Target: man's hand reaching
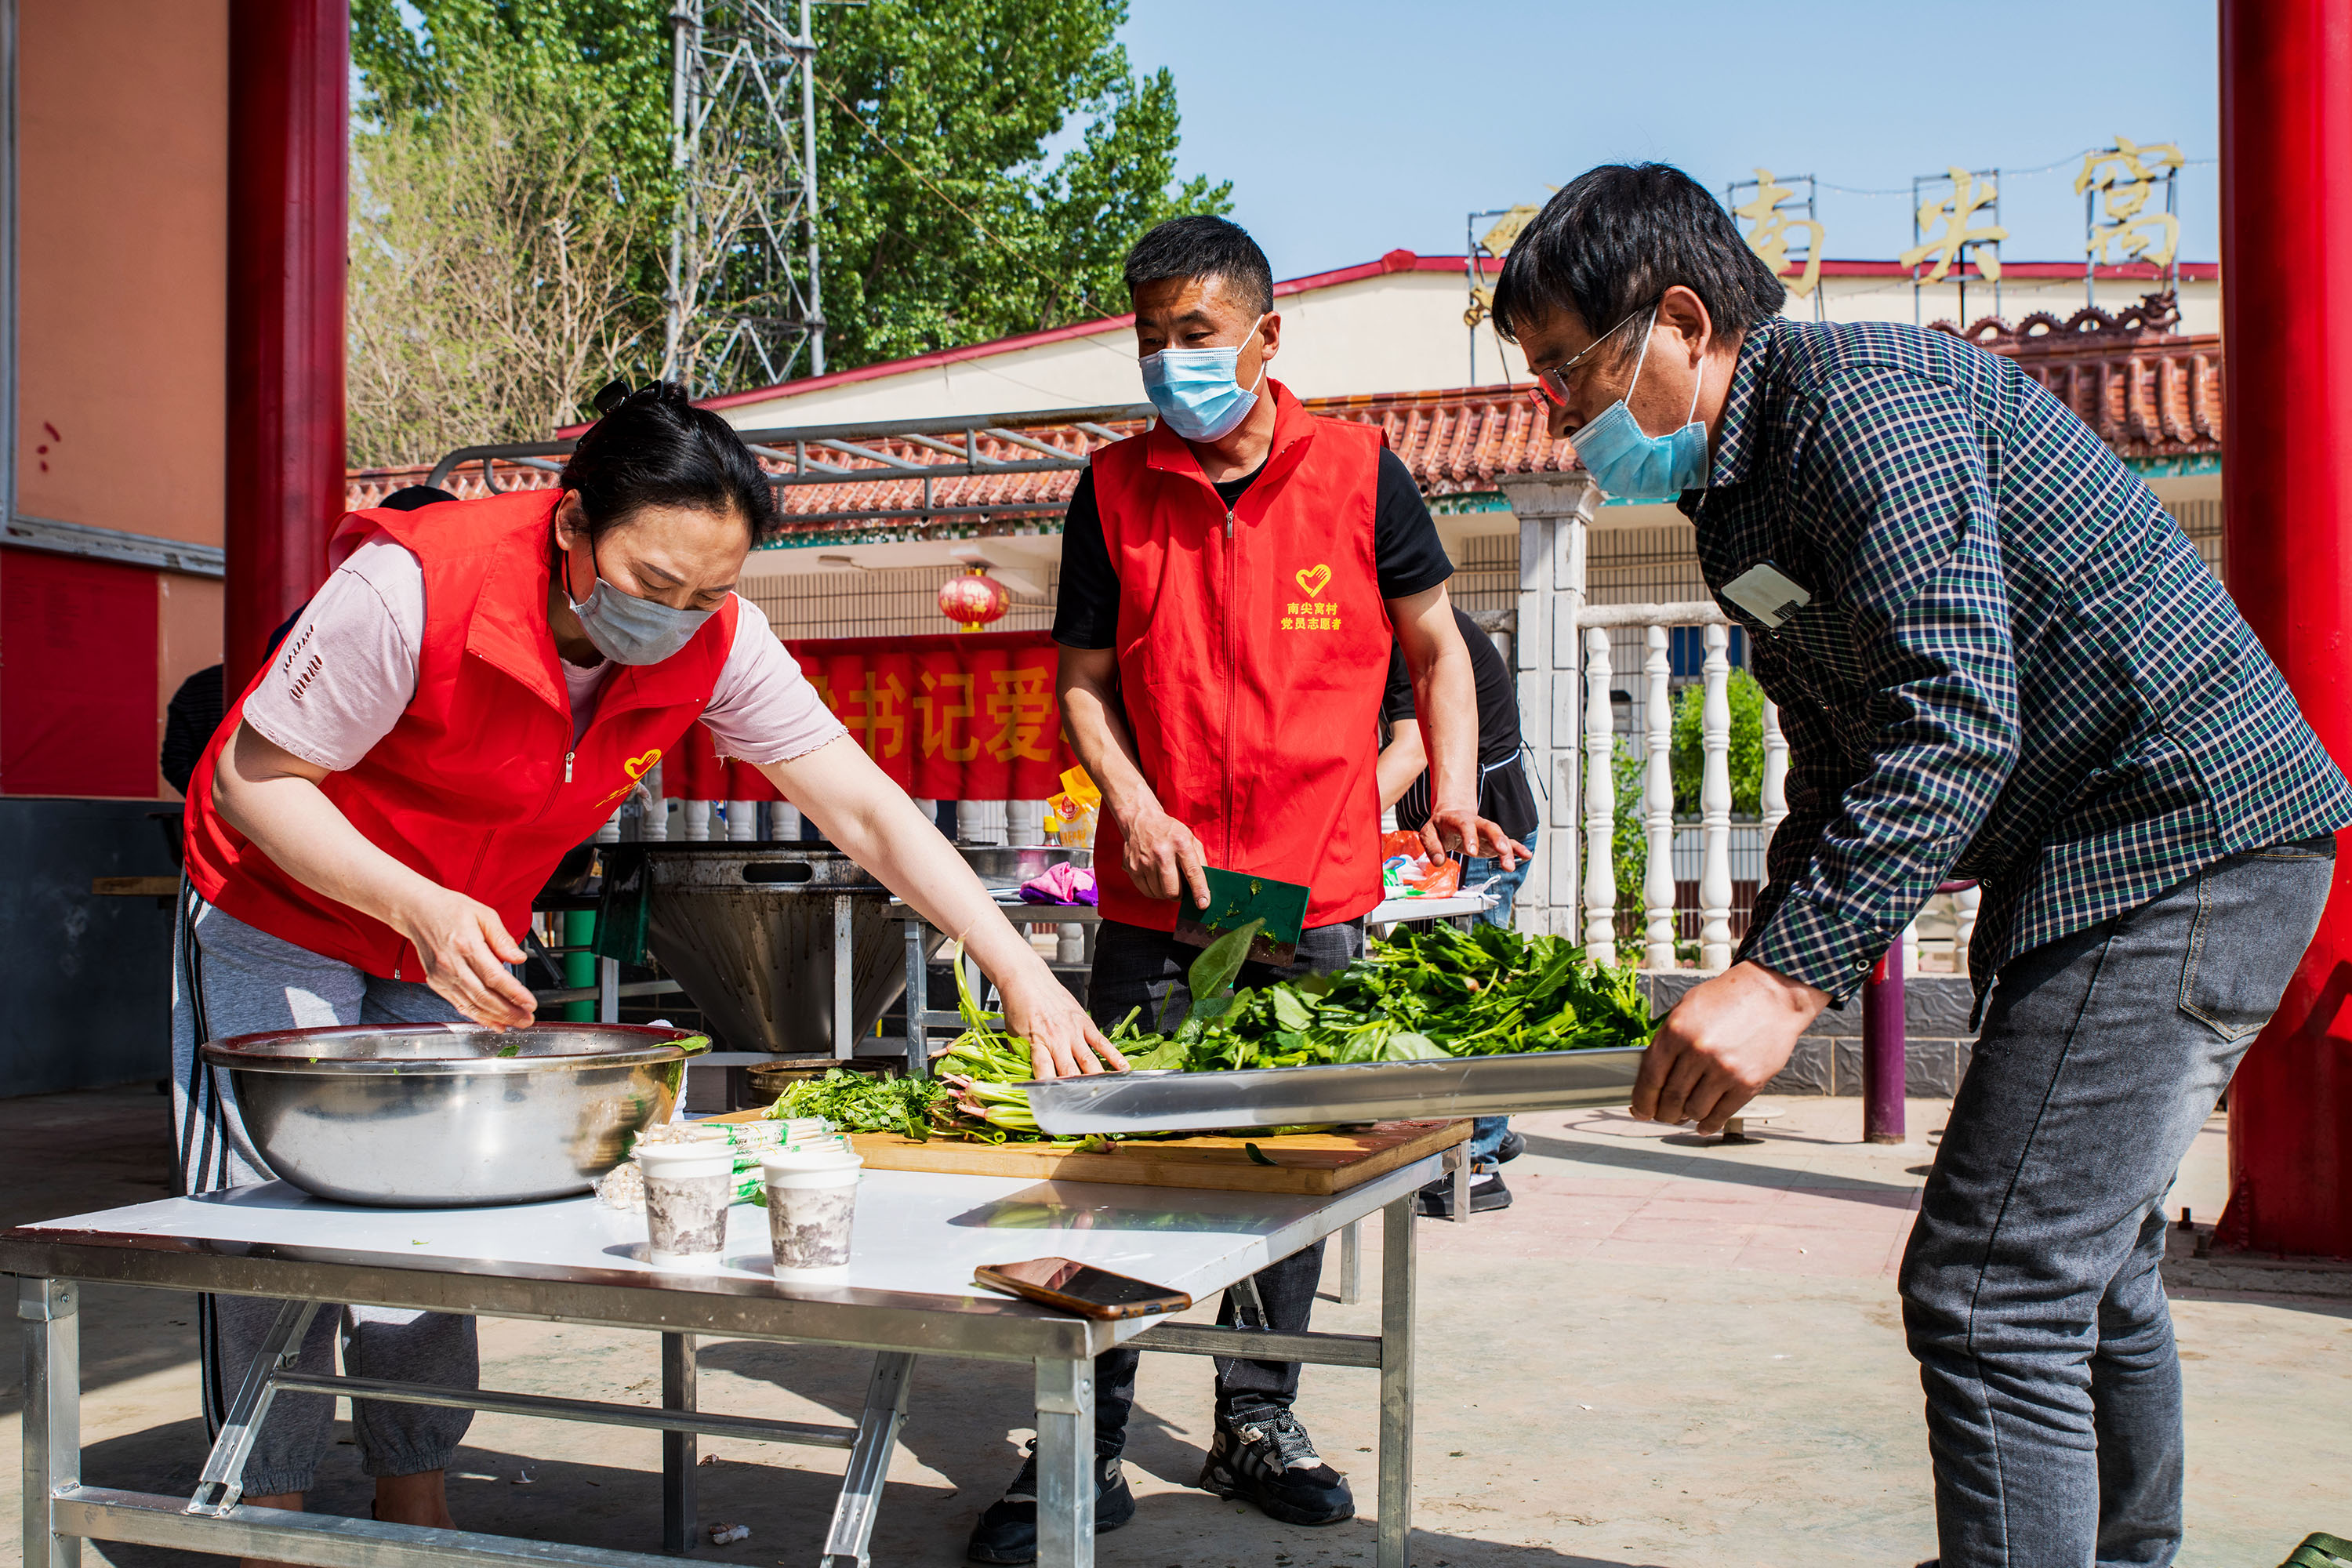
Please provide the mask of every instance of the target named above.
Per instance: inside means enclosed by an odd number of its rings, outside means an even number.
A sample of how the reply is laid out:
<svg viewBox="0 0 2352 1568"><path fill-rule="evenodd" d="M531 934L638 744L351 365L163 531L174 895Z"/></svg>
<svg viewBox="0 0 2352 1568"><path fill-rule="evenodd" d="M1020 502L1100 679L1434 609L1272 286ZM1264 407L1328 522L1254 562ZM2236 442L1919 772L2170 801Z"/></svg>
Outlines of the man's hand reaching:
<svg viewBox="0 0 2352 1568"><path fill-rule="evenodd" d="M1829 1003L1825 992L1758 964L1743 962L1692 988L1667 1016L1643 1058L1631 1101L1634 1118L1673 1123L1696 1120L1701 1134L1715 1135L1785 1065L1801 1033Z"/></svg>
<svg viewBox="0 0 2352 1568"><path fill-rule="evenodd" d="M1519 860L1527 857L1526 847L1512 838L1496 824L1477 816L1475 808L1451 807L1435 809L1421 830L1423 844L1432 857L1456 852L1466 858L1496 858L1505 870L1515 869Z"/></svg>

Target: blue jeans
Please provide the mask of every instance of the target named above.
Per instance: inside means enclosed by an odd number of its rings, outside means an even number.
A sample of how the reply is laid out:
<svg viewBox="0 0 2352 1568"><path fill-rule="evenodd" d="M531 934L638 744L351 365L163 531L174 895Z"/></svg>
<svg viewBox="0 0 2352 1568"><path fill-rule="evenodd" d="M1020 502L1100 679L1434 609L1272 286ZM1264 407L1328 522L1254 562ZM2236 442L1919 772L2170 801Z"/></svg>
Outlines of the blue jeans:
<svg viewBox="0 0 2352 1568"><path fill-rule="evenodd" d="M1466 889L1494 878L1486 890L1497 896L1496 906L1476 918L1493 925L1509 927L1515 895L1529 876L1536 847L1532 838L1521 844L1524 852L1512 870L1502 870L1497 858L1472 858L1464 861L1461 882ZM1508 1126L1508 1117L1493 1116L1475 1118L1473 1135L1469 1142L1469 1154L1474 1165L1492 1166Z"/></svg>
<svg viewBox="0 0 2352 1568"><path fill-rule="evenodd" d="M2124 914L2024 953L2002 970L1926 1188L1900 1273L1906 1333L1925 1386L1942 1568L2039 1568L2044 1564L2166 1568L2181 1544L2184 1440L2180 1372L2158 1269L2165 1246L2164 1200L2179 1163L2256 1033L2270 1017L2315 930L2332 882L2334 845L2324 837L2229 857Z"/></svg>

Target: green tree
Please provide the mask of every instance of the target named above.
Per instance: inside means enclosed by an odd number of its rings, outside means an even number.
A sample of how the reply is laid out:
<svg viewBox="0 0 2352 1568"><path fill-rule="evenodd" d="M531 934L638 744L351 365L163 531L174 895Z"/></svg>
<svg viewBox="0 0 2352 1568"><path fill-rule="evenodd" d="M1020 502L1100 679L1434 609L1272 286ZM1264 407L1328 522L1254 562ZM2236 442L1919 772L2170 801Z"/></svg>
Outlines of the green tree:
<svg viewBox="0 0 2352 1568"><path fill-rule="evenodd" d="M818 219L828 366L835 370L1124 310L1118 263L1137 236L1168 216L1228 210L1230 184L1175 178L1180 122L1172 78L1164 70L1139 79L1117 39L1126 0L875 0L874 5L817 7ZM640 369L659 348L659 303L676 186L669 159L669 0L353 0L353 58L362 77L362 128L402 121L415 129L449 117L469 83L525 84L596 145L612 203L632 210L634 320L641 332ZM1076 142L1054 157L1051 145L1076 127Z"/></svg>
<svg viewBox="0 0 2352 1568"><path fill-rule="evenodd" d="M1752 816L1759 811L1763 753L1761 723L1764 695L1759 684L1744 668L1731 670L1727 689L1731 723L1728 760L1733 813ZM1699 814L1704 758L1702 730L1703 685L1696 682L1681 690L1675 709L1670 756L1677 815L1686 816Z"/></svg>
<svg viewBox="0 0 2352 1568"><path fill-rule="evenodd" d="M640 209L608 199L613 170L598 139L594 107L555 101L528 77L510 82L470 79L427 120L394 115L354 142L350 279L347 297L349 447L354 461L371 466L427 461L457 447L484 440L533 440L575 415L581 387L609 378L635 357L644 335L643 295L631 279Z"/></svg>
<svg viewBox="0 0 2352 1568"><path fill-rule="evenodd" d="M1148 227L1173 215L1229 210L1230 185L1199 178L1174 184L1180 122L1173 80L1165 69L1138 80L1115 34L1128 14L1124 0L879 0L869 6L828 8L819 26L819 170L829 362L845 367L1086 320L1127 308L1118 271L1126 250ZM1078 142L1049 163L1047 143L1077 119L1086 122Z"/></svg>

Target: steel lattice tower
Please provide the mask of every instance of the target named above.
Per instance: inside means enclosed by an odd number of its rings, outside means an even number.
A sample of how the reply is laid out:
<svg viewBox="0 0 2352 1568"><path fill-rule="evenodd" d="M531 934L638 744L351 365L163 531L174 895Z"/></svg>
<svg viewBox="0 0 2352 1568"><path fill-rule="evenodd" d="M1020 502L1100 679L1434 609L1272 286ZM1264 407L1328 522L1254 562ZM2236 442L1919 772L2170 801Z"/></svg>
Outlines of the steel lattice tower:
<svg viewBox="0 0 2352 1568"><path fill-rule="evenodd" d="M680 187L667 272L663 374L701 396L824 372L825 363L816 221L815 99L810 0L797 0L797 30L786 19L793 0L674 0L673 163Z"/></svg>

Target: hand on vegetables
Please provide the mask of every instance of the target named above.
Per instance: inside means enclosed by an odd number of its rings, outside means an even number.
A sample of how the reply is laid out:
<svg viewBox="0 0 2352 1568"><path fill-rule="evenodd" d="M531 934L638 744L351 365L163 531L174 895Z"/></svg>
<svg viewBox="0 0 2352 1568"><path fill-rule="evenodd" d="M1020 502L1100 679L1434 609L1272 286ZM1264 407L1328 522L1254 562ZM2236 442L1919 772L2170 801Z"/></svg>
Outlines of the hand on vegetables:
<svg viewBox="0 0 2352 1568"><path fill-rule="evenodd" d="M1099 1074L1107 1070L1123 1070L1129 1064L1052 972L1040 963L1032 972L1000 984L1007 1030L1027 1042L1031 1076L1039 1079Z"/></svg>

